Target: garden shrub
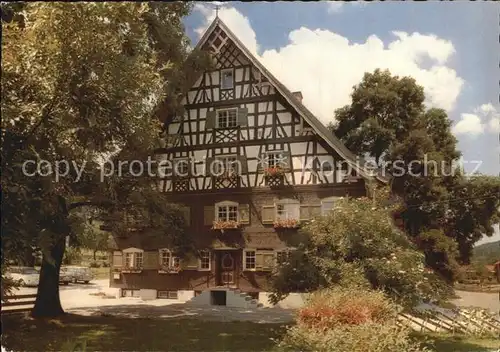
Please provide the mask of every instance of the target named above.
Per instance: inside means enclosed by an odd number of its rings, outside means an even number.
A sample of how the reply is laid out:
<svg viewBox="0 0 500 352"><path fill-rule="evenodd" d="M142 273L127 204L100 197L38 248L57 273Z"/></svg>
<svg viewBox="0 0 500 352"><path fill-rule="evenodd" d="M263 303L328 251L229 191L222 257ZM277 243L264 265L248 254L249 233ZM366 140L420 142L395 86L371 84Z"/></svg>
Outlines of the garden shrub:
<svg viewBox="0 0 500 352"><path fill-rule="evenodd" d="M277 346L277 351L354 352L422 352L427 350L411 339L409 335L409 329L398 326L396 318L401 307L393 303L380 291L366 289L354 286L347 288L338 287L322 290L312 294L305 307L298 311L296 325L290 328L283 339Z"/></svg>
<svg viewBox="0 0 500 352"><path fill-rule="evenodd" d="M89 263L89 267L92 268L100 268L101 266L101 264L100 263L96 261L93 261Z"/></svg>

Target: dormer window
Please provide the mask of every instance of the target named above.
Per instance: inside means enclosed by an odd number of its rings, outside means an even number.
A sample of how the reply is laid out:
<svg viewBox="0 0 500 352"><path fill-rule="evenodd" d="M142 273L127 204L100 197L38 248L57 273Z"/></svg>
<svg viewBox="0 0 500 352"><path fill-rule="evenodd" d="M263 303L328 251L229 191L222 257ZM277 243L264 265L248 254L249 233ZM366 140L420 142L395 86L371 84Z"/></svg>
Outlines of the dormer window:
<svg viewBox="0 0 500 352"><path fill-rule="evenodd" d="M225 109L217 110L217 125L216 123L217 128L233 128L238 126L238 108L231 108L229 109Z"/></svg>
<svg viewBox="0 0 500 352"><path fill-rule="evenodd" d="M221 89L233 89L234 87L234 73L233 69L226 69L221 71Z"/></svg>

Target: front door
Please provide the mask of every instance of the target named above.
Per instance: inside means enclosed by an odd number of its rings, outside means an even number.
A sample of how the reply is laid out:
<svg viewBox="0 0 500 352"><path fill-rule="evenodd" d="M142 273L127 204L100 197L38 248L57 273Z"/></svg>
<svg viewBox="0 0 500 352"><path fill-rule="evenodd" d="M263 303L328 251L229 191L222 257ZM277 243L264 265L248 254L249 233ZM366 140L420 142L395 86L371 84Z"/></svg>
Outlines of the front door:
<svg viewBox="0 0 500 352"><path fill-rule="evenodd" d="M237 283L235 282L236 278L236 273L235 275L236 269L236 251L219 251L218 254L217 264L218 278L218 285L223 286L233 286Z"/></svg>

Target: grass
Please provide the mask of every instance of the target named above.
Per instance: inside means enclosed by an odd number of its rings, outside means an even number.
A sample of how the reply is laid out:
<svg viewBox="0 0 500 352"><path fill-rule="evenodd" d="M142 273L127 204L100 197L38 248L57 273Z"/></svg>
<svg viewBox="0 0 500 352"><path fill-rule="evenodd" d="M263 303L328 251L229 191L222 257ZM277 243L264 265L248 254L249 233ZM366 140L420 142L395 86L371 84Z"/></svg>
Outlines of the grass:
<svg viewBox="0 0 500 352"><path fill-rule="evenodd" d="M137 319L109 316L81 316L68 314L56 320L44 320L22 319L18 317L2 317L3 323L2 345L8 350L19 351L61 351L67 346L80 342L85 343L87 352L98 350L105 351L152 351L270 351L275 343L270 339L279 337L284 332L284 326L280 324L261 324L246 322L211 322L192 319Z"/></svg>
<svg viewBox="0 0 500 352"><path fill-rule="evenodd" d="M468 336L436 333L428 333L424 334L420 333L415 333L414 335L416 339L423 341L425 346L437 352L487 352L500 350L500 339L493 339L489 338L487 339L477 338Z"/></svg>
<svg viewBox="0 0 500 352"><path fill-rule="evenodd" d="M68 346L74 346L79 343L86 345L86 351L98 350L105 351L159 351L272 351L275 344L273 339L278 339L284 334L286 327L282 324L260 324L248 322L213 322L196 319L160 319L146 318L136 319L112 316L83 316L68 314L58 319L40 320L12 316L2 317L3 328L2 345L9 350L18 351L69 351ZM434 351L443 352L484 352L495 351L500 348L499 340L474 338L448 334L429 334L415 333L414 337L421 341Z"/></svg>

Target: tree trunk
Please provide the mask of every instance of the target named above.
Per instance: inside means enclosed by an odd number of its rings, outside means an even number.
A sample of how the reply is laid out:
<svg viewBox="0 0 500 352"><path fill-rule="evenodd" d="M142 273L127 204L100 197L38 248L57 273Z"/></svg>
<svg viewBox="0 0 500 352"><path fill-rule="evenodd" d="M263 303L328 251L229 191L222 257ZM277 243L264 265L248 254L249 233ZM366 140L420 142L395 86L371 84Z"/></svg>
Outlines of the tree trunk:
<svg viewBox="0 0 500 352"><path fill-rule="evenodd" d="M94 263L96 260L96 254L97 250L93 250L93 257Z"/></svg>
<svg viewBox="0 0 500 352"><path fill-rule="evenodd" d="M54 264L50 264L45 254L43 256L40 277L35 305L31 315L34 317L55 317L64 314L64 312L61 305L59 293L59 273L65 249L65 237L61 235L61 238L57 241L50 251Z"/></svg>

